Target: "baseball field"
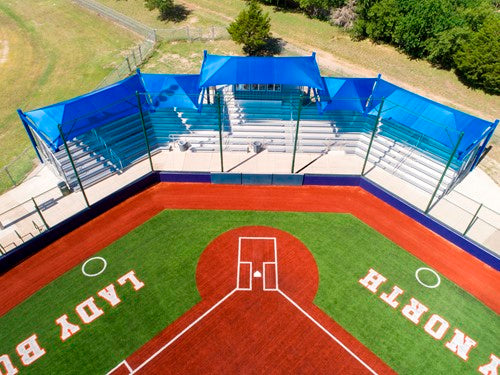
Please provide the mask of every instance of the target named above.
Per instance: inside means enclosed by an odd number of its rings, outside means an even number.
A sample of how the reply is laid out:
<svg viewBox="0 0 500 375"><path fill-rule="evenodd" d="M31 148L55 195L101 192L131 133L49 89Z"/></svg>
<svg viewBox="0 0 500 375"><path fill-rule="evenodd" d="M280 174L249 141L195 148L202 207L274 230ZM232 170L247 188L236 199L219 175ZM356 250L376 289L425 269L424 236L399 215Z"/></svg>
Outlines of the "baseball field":
<svg viewBox="0 0 500 375"><path fill-rule="evenodd" d="M359 188L194 186L189 184L158 184L79 228L0 277L2 305L0 309L0 372L41 374L126 373L235 373L394 373L497 373L500 327L498 315L500 306L494 292L498 287L498 273Z"/></svg>

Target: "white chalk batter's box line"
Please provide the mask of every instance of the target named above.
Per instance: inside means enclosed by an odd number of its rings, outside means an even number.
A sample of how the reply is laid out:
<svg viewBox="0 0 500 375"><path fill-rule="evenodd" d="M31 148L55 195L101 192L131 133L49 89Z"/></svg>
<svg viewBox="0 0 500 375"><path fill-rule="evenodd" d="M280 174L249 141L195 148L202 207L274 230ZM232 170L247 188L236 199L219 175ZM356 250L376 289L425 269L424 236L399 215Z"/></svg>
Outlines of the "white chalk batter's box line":
<svg viewBox="0 0 500 375"><path fill-rule="evenodd" d="M236 290L247 291L252 290L252 282L253 278L252 267L252 262L242 261L241 258L241 252L242 240L273 241L274 251L274 262L263 262L263 270L262 274L263 280L263 291L275 291L279 289L278 282L278 273L277 250L277 241L276 237L239 237L238 242L238 252L237 275L237 283ZM240 264L250 264L250 288L240 288ZM275 288L266 288L266 275L265 271L266 267L266 264L274 264L275 268Z"/></svg>

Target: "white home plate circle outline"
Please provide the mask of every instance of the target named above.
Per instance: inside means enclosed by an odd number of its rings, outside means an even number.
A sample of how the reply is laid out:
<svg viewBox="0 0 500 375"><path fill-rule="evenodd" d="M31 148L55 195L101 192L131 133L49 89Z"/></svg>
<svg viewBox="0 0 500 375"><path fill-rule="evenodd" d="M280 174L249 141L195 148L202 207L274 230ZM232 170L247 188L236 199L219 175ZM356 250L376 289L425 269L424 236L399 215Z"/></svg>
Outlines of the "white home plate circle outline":
<svg viewBox="0 0 500 375"><path fill-rule="evenodd" d="M420 267L422 268L417 269L415 273L415 277L418 282L423 286L427 288L437 288L440 284L441 280L439 275L433 270L429 268L425 267ZM433 285L428 285L422 282L419 277L419 272L421 271L424 270L428 271L432 273L436 276L437 280L437 283Z"/></svg>
<svg viewBox="0 0 500 375"><path fill-rule="evenodd" d="M103 273L107 267L107 262L104 258L100 257L91 257L93 258L89 258L82 266L81 269L83 274L88 277L94 277L99 275ZM103 267L99 272L92 274L86 272L85 269L86 265L93 260L101 260L103 263Z"/></svg>

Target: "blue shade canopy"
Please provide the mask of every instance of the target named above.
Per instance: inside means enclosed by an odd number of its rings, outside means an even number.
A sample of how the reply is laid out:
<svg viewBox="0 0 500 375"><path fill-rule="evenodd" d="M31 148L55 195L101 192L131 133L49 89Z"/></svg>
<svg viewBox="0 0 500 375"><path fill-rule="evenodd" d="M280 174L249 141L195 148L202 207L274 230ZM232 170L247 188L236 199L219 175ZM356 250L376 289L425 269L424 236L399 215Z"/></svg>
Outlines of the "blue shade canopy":
<svg viewBox="0 0 500 375"><path fill-rule="evenodd" d="M364 113L367 101L371 94L376 78L338 78L324 77L324 81L326 90L320 90L319 92L321 103L321 107L323 111L354 111Z"/></svg>
<svg viewBox="0 0 500 375"><path fill-rule="evenodd" d="M207 87L220 85L239 84L277 84L297 86L304 86L314 88L323 89L323 83L314 53L310 56L300 57L251 57L210 55L205 52L204 59L202 64L199 87Z"/></svg>
<svg viewBox="0 0 500 375"><path fill-rule="evenodd" d="M460 131L465 133L456 152L459 159L465 155L490 131L494 124L433 101L401 88L384 80L378 80L373 91L372 98L367 109L368 114L376 116L380 107L381 99L385 97L385 102L382 108L381 119L397 122L436 140L449 148L453 148L459 139Z"/></svg>
<svg viewBox="0 0 500 375"><path fill-rule="evenodd" d="M199 75L180 75L158 74L141 74L146 91L149 93L148 98L153 108L184 108L197 109L198 98L201 91L198 86L199 80Z"/></svg>
<svg viewBox="0 0 500 375"><path fill-rule="evenodd" d="M135 75L106 87L72 99L46 107L27 112L26 117L32 122L32 127L53 150L57 150L63 143L58 127L60 123L65 138L69 140L92 129L130 115L138 113L138 105L135 92L144 92L144 88L139 75ZM143 106L147 109L147 102L141 98Z"/></svg>

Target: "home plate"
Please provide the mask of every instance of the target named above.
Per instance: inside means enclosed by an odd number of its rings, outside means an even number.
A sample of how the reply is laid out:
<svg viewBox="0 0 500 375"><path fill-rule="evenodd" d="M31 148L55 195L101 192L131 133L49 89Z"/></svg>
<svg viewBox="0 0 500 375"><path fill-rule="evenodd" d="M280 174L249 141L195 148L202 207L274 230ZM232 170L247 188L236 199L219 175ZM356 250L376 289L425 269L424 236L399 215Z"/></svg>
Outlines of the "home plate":
<svg viewBox="0 0 500 375"><path fill-rule="evenodd" d="M263 276L262 275L259 271L255 271L253 275L255 278L259 278Z"/></svg>

